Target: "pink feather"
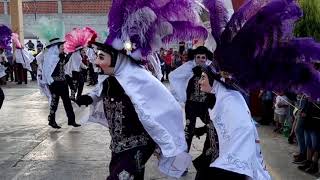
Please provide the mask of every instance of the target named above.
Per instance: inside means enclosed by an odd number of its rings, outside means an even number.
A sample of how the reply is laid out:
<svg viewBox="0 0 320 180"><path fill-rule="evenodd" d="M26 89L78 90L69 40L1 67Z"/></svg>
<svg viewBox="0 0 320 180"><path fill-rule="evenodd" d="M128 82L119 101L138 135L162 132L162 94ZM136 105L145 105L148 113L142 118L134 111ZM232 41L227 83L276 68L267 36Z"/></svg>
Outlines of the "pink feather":
<svg viewBox="0 0 320 180"><path fill-rule="evenodd" d="M89 27L85 27L84 29L92 33L92 37L89 43L90 44L91 42L91 44L96 41L96 40L98 36L97 32L93 29Z"/></svg>
<svg viewBox="0 0 320 180"><path fill-rule="evenodd" d="M12 33L12 38L14 45L15 43L16 48L20 48L21 50L22 46L19 40L19 35L16 33Z"/></svg>
<svg viewBox="0 0 320 180"><path fill-rule="evenodd" d="M75 28L70 32L65 35L65 41L64 48L66 53L71 53L76 51L78 49L76 48L83 47L81 48L88 46L88 44L96 34L96 32L92 29L87 27L82 29L78 28Z"/></svg>

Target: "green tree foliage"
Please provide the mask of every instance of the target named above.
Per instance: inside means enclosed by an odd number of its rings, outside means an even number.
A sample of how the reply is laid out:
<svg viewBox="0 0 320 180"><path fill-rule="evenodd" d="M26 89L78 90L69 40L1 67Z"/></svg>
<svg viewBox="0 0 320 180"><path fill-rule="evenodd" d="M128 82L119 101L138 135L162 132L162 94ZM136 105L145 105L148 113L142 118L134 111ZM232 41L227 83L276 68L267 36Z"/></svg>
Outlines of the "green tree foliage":
<svg viewBox="0 0 320 180"><path fill-rule="evenodd" d="M303 14L304 14L303 18L299 21L297 23L295 29L295 35L299 37L305 37L310 36L315 38L316 40L320 41L320 0L298 0L303 10Z"/></svg>

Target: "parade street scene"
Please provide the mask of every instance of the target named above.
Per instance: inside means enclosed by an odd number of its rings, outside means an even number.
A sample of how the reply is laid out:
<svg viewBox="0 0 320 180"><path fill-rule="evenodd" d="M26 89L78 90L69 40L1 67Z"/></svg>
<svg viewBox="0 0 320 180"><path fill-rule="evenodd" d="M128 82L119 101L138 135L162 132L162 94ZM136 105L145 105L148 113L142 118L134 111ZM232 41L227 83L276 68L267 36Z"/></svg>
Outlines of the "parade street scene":
<svg viewBox="0 0 320 180"><path fill-rule="evenodd" d="M320 154L320 0L0 0L0 180L227 180L320 180L319 162Z"/></svg>

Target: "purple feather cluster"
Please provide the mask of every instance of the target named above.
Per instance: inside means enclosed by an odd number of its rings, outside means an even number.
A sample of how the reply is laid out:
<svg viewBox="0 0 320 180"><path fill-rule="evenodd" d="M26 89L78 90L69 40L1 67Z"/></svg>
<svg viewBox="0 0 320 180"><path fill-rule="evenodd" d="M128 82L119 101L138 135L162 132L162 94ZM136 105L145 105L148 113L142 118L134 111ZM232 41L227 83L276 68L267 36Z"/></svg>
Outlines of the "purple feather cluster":
<svg viewBox="0 0 320 180"><path fill-rule="evenodd" d="M312 60L320 60L320 44L311 38L295 38L293 35L294 23L302 17L302 12L299 6L292 0L248 0L231 18L221 35L215 53L215 58L220 70L231 73L236 83L246 90L254 90L265 89L277 91L279 90L284 91L289 90L304 93L314 98L320 98L320 73L313 67Z"/></svg>
<svg viewBox="0 0 320 180"><path fill-rule="evenodd" d="M0 48L7 49L7 50L11 50L11 45L10 47L11 41L12 33L11 29L4 25L0 25Z"/></svg>
<svg viewBox="0 0 320 180"><path fill-rule="evenodd" d="M115 39L120 39L123 41L129 40L135 44L137 50L141 51L142 56L146 56L158 45L162 43L168 43L174 41L191 40L195 38L201 38L206 39L207 35L206 29L199 24L199 16L193 8L195 2L192 0L113 0L109 15L108 27L110 32L105 43L111 45Z"/></svg>
<svg viewBox="0 0 320 180"><path fill-rule="evenodd" d="M220 44L220 37L223 30L226 26L228 22L228 12L224 4L221 0L204 0L203 2L207 9L209 10L210 14L210 20L212 32L211 32L217 44Z"/></svg>

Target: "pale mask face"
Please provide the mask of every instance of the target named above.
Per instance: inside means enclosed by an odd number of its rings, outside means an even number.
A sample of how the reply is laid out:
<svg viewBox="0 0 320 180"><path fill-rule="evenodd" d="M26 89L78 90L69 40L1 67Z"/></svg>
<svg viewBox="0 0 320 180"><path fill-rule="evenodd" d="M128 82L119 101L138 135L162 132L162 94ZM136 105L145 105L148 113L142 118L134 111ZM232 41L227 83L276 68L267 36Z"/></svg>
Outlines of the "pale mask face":
<svg viewBox="0 0 320 180"><path fill-rule="evenodd" d="M205 65L206 61L207 61L207 57L206 54L196 54L195 56L195 60L196 64L201 66Z"/></svg>
<svg viewBox="0 0 320 180"><path fill-rule="evenodd" d="M101 68L104 73L104 74L111 75L114 73L114 67L110 67L111 65L111 56L109 54L102 51L99 51L95 63L97 65Z"/></svg>
<svg viewBox="0 0 320 180"><path fill-rule="evenodd" d="M209 79L207 74L203 72L199 81L200 86L200 90L207 93L211 93L212 89L212 87L209 82Z"/></svg>

